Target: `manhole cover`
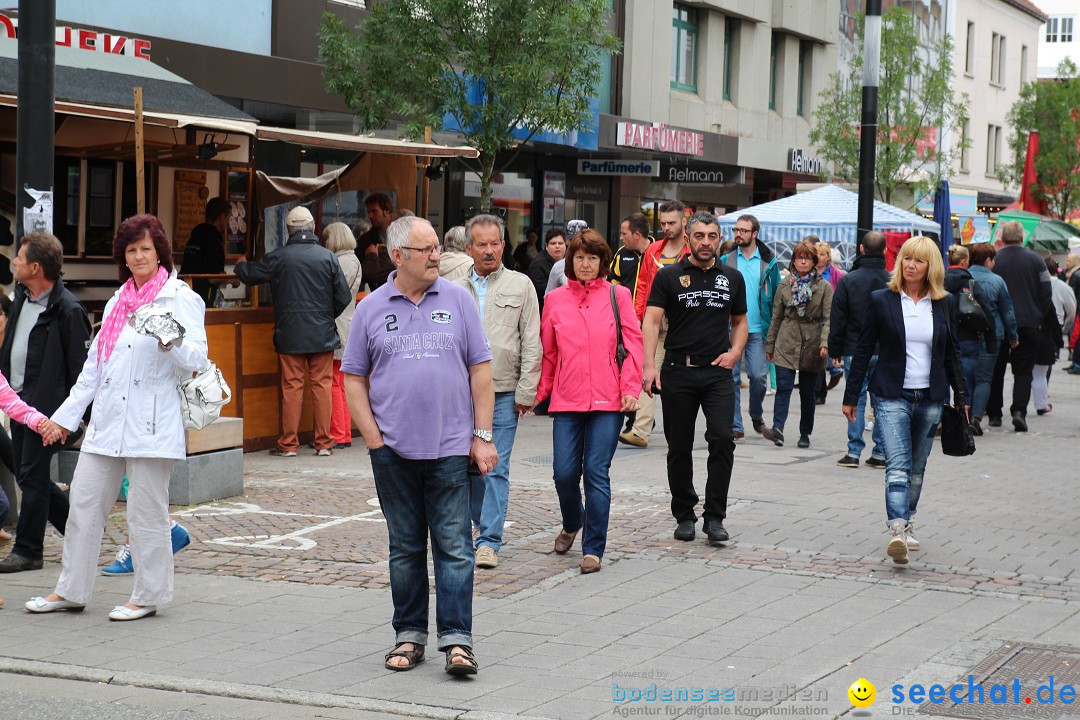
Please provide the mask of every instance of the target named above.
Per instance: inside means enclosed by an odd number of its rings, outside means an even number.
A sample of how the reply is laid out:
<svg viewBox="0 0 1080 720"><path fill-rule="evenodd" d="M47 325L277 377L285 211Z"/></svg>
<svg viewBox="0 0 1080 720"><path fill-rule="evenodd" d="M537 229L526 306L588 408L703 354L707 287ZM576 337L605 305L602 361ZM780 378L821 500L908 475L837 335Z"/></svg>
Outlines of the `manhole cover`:
<svg viewBox="0 0 1080 720"><path fill-rule="evenodd" d="M944 701L940 703L927 702L921 706L919 713L952 718L1043 718L1052 720L1080 714L1080 648L1010 642L977 665L968 673L945 688ZM959 704L949 697L949 690L956 685L961 688L953 693L962 700ZM978 689L969 690L969 674L971 685L982 687L982 700L980 704Z"/></svg>

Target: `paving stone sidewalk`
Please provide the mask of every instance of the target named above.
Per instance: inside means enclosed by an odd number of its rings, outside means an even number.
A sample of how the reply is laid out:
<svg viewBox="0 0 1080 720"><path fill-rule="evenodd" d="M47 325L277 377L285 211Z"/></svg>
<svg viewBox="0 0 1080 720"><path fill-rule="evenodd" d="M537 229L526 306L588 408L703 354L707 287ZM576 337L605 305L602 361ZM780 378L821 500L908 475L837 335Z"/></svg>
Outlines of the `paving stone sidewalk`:
<svg viewBox="0 0 1080 720"><path fill-rule="evenodd" d="M384 536L364 451L358 446L329 458L301 457L292 462L255 454L245 457L247 496L206 507L174 510L196 541L177 557L177 600L154 618L127 624L107 622L106 611L126 599L131 579L101 577L93 605L82 615L31 616L17 609L23 599L50 590L58 572L59 538L49 538L47 570L0 577L1 670L60 675L229 696L430 717L590 718L650 707L669 717L699 717L740 706L752 711L805 708L828 718L851 711L845 688L861 676L877 684L880 699L892 682L948 682L1010 640L1080 645L1080 576L1075 573L1077 550L1076 428L1080 427L1080 382L1061 373L1051 383L1054 413L1029 419L1031 433L994 430L978 441L979 453L962 461L933 453L917 525L924 548L905 569L884 559L883 473L837 468L845 441L836 392L821 409L811 449L777 448L757 437L739 443L728 523L735 541L722 547L672 541L664 475L664 442L658 431L647 450L620 448L613 465L613 506L609 547L600 574L580 576L576 558L550 552L559 517L550 477L550 420L530 417L523 422L515 449L509 528L497 571L477 573L475 643L483 669L476 680L450 680L432 643L428 662L410 673L387 673L380 662L391 638ZM655 683L661 689L731 689L758 702L636 702L627 698ZM114 515L106 532L113 544L123 539L122 518Z"/></svg>

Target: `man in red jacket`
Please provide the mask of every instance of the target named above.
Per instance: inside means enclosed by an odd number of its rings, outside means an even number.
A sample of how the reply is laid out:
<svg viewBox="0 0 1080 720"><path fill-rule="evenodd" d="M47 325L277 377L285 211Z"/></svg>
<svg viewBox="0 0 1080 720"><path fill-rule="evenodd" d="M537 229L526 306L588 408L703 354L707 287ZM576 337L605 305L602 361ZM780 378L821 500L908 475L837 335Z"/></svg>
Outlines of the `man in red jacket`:
<svg viewBox="0 0 1080 720"><path fill-rule="evenodd" d="M636 313L640 321L644 318L647 302L656 274L661 267L671 265L685 258L689 252L686 235L685 216L685 206L677 200L663 202L659 208L660 225L665 238L651 243L646 250L642 259L634 295ZM654 426L655 400L649 392L643 391L639 399L639 407L633 427L619 436L619 442L639 447L647 447L649 438ZM664 322L661 326L655 353L655 363L658 367L662 362L668 325Z"/></svg>

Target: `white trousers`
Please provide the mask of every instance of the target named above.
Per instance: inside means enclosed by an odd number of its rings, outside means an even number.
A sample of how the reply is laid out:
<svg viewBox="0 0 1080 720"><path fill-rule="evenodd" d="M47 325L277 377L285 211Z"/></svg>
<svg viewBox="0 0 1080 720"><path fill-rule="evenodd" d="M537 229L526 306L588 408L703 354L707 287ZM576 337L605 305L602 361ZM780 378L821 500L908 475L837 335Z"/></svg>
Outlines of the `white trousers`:
<svg viewBox="0 0 1080 720"><path fill-rule="evenodd" d="M63 568L55 592L66 600L82 604L89 602L97 575L101 543L106 521L119 492L124 474L128 475L127 514L129 540L134 566L134 586L129 603L141 606L162 604L173 600L173 560L168 503L169 486L175 459L109 457L82 451L79 456L71 484L70 505L63 546Z"/></svg>
<svg viewBox="0 0 1080 720"><path fill-rule="evenodd" d="M1048 382L1047 373L1050 366L1037 364L1033 366L1031 387L1033 403L1036 410L1044 410L1049 405L1048 398Z"/></svg>

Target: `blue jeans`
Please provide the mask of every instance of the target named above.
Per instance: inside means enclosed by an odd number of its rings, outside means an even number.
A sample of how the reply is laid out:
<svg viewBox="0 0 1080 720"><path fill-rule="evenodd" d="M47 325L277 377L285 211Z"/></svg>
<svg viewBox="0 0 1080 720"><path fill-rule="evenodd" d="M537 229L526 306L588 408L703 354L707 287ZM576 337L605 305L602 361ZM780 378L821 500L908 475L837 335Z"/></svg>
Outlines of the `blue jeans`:
<svg viewBox="0 0 1080 720"><path fill-rule="evenodd" d="M807 436L812 434L814 424L816 404L816 390L820 372L799 371L799 389L801 405L800 426L800 434ZM773 419L773 427L781 431L784 429L789 410L790 400L794 387L796 372L788 368L777 365L776 370L777 390L774 398Z"/></svg>
<svg viewBox="0 0 1080 720"><path fill-rule="evenodd" d="M436 622L440 651L455 645L472 647L472 612L474 557L469 518L470 483L467 474L469 456L453 456L430 460L410 460L401 457L387 446L371 451L370 458L381 510L386 520L390 545L389 570L394 609L393 622L397 643L427 644L429 588L427 564L427 541L430 532L434 568L436 601Z"/></svg>
<svg viewBox="0 0 1080 720"><path fill-rule="evenodd" d="M878 355L873 355L870 360L859 395L857 406L856 421L848 424L848 454L858 460L866 445L863 436L865 428L865 411L869 385L872 379L878 360ZM882 434L881 425L875 422L872 434L873 446L871 457L884 460L885 452L882 442ZM852 356L843 356L843 371L846 378L850 373ZM872 407L876 407L876 400L871 396Z"/></svg>
<svg viewBox="0 0 1080 720"><path fill-rule="evenodd" d="M765 356L763 334L750 332L744 352L733 368L734 386L734 414L733 431L744 432L744 427L741 412L741 373L744 360L749 381L749 412L751 420L760 420L763 416L763 402L768 387L769 365Z"/></svg>
<svg viewBox="0 0 1080 720"><path fill-rule="evenodd" d="M1001 341L992 342L992 349L988 350L985 345L981 345L975 372L975 385L971 396L972 408L971 415L973 419L981 419L986 409L987 403L990 395L995 366L1000 351Z"/></svg>
<svg viewBox="0 0 1080 720"><path fill-rule="evenodd" d="M486 475L472 477L471 498L471 521L480 533L475 546L488 546L498 551L502 544L503 528L508 505L509 485L508 473L518 420L518 414L515 408L515 392L510 392L495 393L493 424L494 445L498 453L498 462L494 470Z"/></svg>
<svg viewBox="0 0 1080 720"><path fill-rule="evenodd" d="M609 469L617 444L623 414L616 412L553 412L553 433L554 481L561 509L563 530L569 533L575 533L583 528L582 543L582 555L593 555L602 558L605 550L611 499ZM582 502L580 479L584 480L584 506Z"/></svg>
<svg viewBox="0 0 1080 720"><path fill-rule="evenodd" d="M944 403L929 401L927 389L905 390L899 399L878 398L875 407L877 424L882 424L886 466L886 506L888 523L899 518L907 522L915 515L922 488L926 463L934 441Z"/></svg>
<svg viewBox="0 0 1080 720"><path fill-rule="evenodd" d="M976 374L981 353L985 346L985 342L979 338L974 340L959 340L958 345L967 396L970 403L973 396L976 383Z"/></svg>

